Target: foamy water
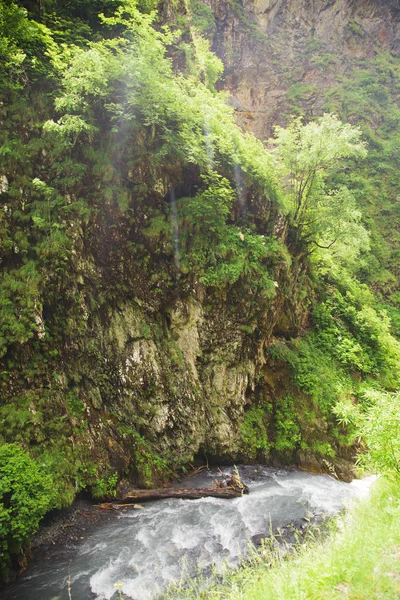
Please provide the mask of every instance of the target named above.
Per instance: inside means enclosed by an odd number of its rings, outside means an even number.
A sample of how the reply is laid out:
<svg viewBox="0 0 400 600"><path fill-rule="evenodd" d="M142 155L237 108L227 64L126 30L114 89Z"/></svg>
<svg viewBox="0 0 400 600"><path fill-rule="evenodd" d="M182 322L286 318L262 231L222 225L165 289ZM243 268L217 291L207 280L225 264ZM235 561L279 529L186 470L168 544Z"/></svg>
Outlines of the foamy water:
<svg viewBox="0 0 400 600"><path fill-rule="evenodd" d="M250 486L250 494L239 498L228 500L209 498L194 500L171 499L148 503L142 510L126 509L112 521L100 527L78 547L56 554L49 560L32 566L21 580L6 590L5 600L68 600L67 580L70 576L72 600L111 600L119 588L127 599L146 600L153 598L169 583L196 572L225 564L236 565L246 555L252 536L266 535L273 529L293 523L300 525L312 514L330 516L338 512L350 499L365 496L373 479L369 478L349 484L340 482L329 476L315 475L297 471L275 470L263 467L244 467L240 469L243 480ZM182 483L182 487L194 486L203 487L210 485L217 473L206 473Z"/></svg>

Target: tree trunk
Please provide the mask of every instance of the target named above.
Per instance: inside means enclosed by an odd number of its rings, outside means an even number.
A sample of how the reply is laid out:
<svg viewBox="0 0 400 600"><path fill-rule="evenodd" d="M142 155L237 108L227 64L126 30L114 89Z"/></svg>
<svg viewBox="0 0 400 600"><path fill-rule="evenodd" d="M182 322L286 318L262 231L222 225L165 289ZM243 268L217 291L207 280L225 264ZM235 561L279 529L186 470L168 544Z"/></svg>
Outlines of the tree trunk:
<svg viewBox="0 0 400 600"><path fill-rule="evenodd" d="M245 485L242 489L227 486L222 488L217 487L213 488L191 488L187 489L179 488L167 488L144 490L133 490L125 494L122 498L113 501L113 504L120 504L134 503L148 500L152 500L170 498L197 499L205 497L228 498L240 497L243 493L248 494L248 489Z"/></svg>

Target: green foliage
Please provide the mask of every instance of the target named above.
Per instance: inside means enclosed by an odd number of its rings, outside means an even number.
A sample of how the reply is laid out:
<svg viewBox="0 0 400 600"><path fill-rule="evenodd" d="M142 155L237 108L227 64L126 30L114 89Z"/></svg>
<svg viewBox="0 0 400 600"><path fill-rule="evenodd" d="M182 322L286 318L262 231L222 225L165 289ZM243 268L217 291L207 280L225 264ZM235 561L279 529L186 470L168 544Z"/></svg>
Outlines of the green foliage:
<svg viewBox="0 0 400 600"><path fill-rule="evenodd" d="M253 459L262 457L265 459L269 452L271 445L269 441L266 429L268 424L270 408L267 405L265 408L257 406L252 406L245 414L244 419L239 428L240 436L240 441L246 456Z"/></svg>
<svg viewBox="0 0 400 600"><path fill-rule="evenodd" d="M144 338L145 339L152 339L152 332L150 326L145 322L141 322L139 326L139 330L140 336Z"/></svg>
<svg viewBox="0 0 400 600"><path fill-rule="evenodd" d="M314 122L303 125L301 119L297 119L287 128L276 127L273 142L276 147L275 151L276 167L285 183L285 201L296 231L296 241L306 243L314 251L319 248L330 249L337 245L350 246L356 255L362 250L368 249L368 236L364 228L360 223L360 213L357 209L353 196L344 184L336 189L328 188L326 184L329 173L338 168L344 159L351 157L364 157L366 153L365 144L360 141L361 131L351 125L342 123L333 115L325 115Z"/></svg>
<svg viewBox="0 0 400 600"><path fill-rule="evenodd" d="M339 397L346 396L351 386L348 376L335 364L330 353L320 347L319 339L314 333L310 333L302 339L293 341L289 344L278 343L271 347L270 352L274 360L282 360L288 363L291 367L294 383L312 399L314 406L319 408L325 416L330 417L332 408Z"/></svg>
<svg viewBox="0 0 400 600"><path fill-rule="evenodd" d="M363 412L362 425L356 402L365 404L365 385L369 391L375 386L378 390L383 386L388 390L398 388L399 382L397 368L400 358L400 344L391 334L391 325L386 313L376 311L374 297L368 287L360 284L340 267L332 279L332 273L324 280L323 296L313 309L313 329L300 339L283 344L278 342L269 350L274 360L282 360L290 365L295 394L300 390L311 400L317 412L309 420L306 407L301 403L294 409L294 404L283 403L284 410L277 415L275 426L278 448L285 449L286 440L292 440L290 426L293 422L299 423L302 436L301 447L308 448L323 456L333 455L336 444L347 445L358 437L371 435L368 429L379 431L378 407L375 417L371 419L372 411ZM325 432L322 436L317 431L310 437L307 431L318 418L319 413L326 421ZM288 421L288 434L282 424ZM366 464L370 460L367 453Z"/></svg>
<svg viewBox="0 0 400 600"><path fill-rule="evenodd" d="M65 438L65 431L66 427L65 420L61 419L58 428L51 427L53 436L59 435L55 443L43 444L38 459L47 473L49 473L53 480L54 500L54 507L59 509L70 506L75 498L76 494L87 486L92 481L96 479L96 470L92 466L88 471L87 460L81 456L81 448L79 447L74 450ZM77 432L73 432L78 440Z"/></svg>
<svg viewBox="0 0 400 600"><path fill-rule="evenodd" d="M55 46L52 38L51 31L45 26L29 19L27 11L13 2L8 3L3 0L0 3L0 89L10 91L16 91L24 86L27 80L33 82L49 70L49 64L48 51Z"/></svg>
<svg viewBox="0 0 400 600"><path fill-rule="evenodd" d="M275 417L274 421L276 436L275 441L273 446L275 451L285 454L294 452L294 451L299 449L301 440L301 429L299 423L299 416L295 406L295 400L291 397L287 395L278 399L275 411Z"/></svg>
<svg viewBox="0 0 400 600"><path fill-rule="evenodd" d="M1 300L0 309L0 357L6 353L8 345L12 342L22 344L26 342L40 331L38 317L40 315L41 303L39 288L41 279L34 262L30 261L19 269L3 272L0 281L0 296Z"/></svg>
<svg viewBox="0 0 400 600"><path fill-rule="evenodd" d="M109 477L102 477L98 479L92 487L92 494L94 498L106 498L112 496L116 496L116 489L118 482L118 475L119 474L115 473Z"/></svg>
<svg viewBox="0 0 400 600"><path fill-rule="evenodd" d="M289 109L292 114L296 114L300 115L304 114L304 113L299 106L299 103L309 100L316 95L317 91L317 87L313 84L308 84L300 82L295 82L297 83L292 84L286 93L286 97L289 104Z"/></svg>
<svg viewBox="0 0 400 600"><path fill-rule="evenodd" d="M5 574L10 561L11 557L17 553L37 529L40 521L46 512L53 506L54 496L53 481L43 468L30 458L24 450L15 444L3 444L0 448L0 570Z"/></svg>
<svg viewBox="0 0 400 600"><path fill-rule="evenodd" d="M182 218L189 221L189 227L194 227L194 234L205 235L211 238L218 239L225 227L227 218L231 211L234 198L234 192L226 179L215 174L214 177L210 177L204 178L208 186L203 192L193 197L180 202L182 209Z"/></svg>
<svg viewBox="0 0 400 600"><path fill-rule="evenodd" d="M191 17L192 22L195 27L207 36L211 37L214 33L216 28L216 22L214 14L211 9L202 2L198 0L190 0L189 4Z"/></svg>
<svg viewBox="0 0 400 600"><path fill-rule="evenodd" d="M133 451L134 457L134 467L139 483L146 487L152 487L156 483L164 480L170 471L170 468L166 460L159 455L155 454L151 445L144 437L137 432L134 432L133 436L134 440L134 447Z"/></svg>
<svg viewBox="0 0 400 600"><path fill-rule="evenodd" d="M363 281L369 283L391 303L391 294L395 293L398 285L398 257L399 233L396 227L398 219L398 206L394 199L399 196L400 190L397 174L399 167L399 155L398 150L400 141L398 125L400 121L399 99L400 85L400 59L394 55L384 52L380 52L367 63L363 63L338 85L325 94L325 109L339 114L343 120L358 124L363 132L363 137L368 143L368 154L365 159L356 163L351 162L346 170L335 173L334 185L340 185L346 178L346 184L352 191L360 208L363 212L371 234L370 239L371 253L360 263L359 275Z"/></svg>
<svg viewBox="0 0 400 600"><path fill-rule="evenodd" d="M152 152L152 164L156 165L178 159L198 164L206 172L216 166L240 164L253 180L257 177L257 186L270 192L273 181L271 160L260 142L252 136L244 134L234 123L232 109L226 105L226 95L213 91L213 85L221 69L221 63L208 51L208 43L198 34L193 35L193 52L199 68L194 76L175 76L170 59L166 57L166 46L172 42L171 33L158 31L152 27L152 17L140 13L133 3L128 3L112 17L102 19L111 28L123 29L123 36L92 44L89 51L71 47L61 53L59 60L63 70L64 93L56 100L56 108L63 113L56 121L48 120L45 129L50 133L57 135L67 148L96 139L100 119L109 119L113 134L123 131L142 139L147 150ZM118 91L123 84L125 92L121 97ZM135 160L130 148L128 152L131 160ZM200 74L205 83L198 80Z"/></svg>
<svg viewBox="0 0 400 600"><path fill-rule="evenodd" d="M197 290L213 314L215 304L228 298L228 314L249 345L262 342L267 320L269 340L276 312L291 302L293 276L309 277L320 302L311 313L315 332L273 348L273 356L291 365L290 391L277 400L273 417L263 405L250 408L240 427L241 444L249 457L266 456L271 447L288 457L300 448L330 456L334 442L346 444L356 421L337 423L335 415L360 398L359 379L372 377L391 390L398 385L399 348L392 335L383 295L377 308L373 295L350 278L355 274L390 294L391 315L397 316L396 226L398 211L393 200L398 194L398 89L399 63L394 57L380 56L329 95L330 110L352 123L357 114L370 148L368 158L358 129L327 115L306 126L298 119L286 130L277 127L274 152L236 126L226 95L214 89L223 67L203 35L212 36L216 28L212 11L202 3L192 0L183 33L174 34L158 22L153 0L119 2L112 0L48 0L26 11L13 2L0 2L0 87L7 100L0 105L1 206L0 211L0 355L2 362L0 381L4 402L0 408L0 434L2 442L15 441L30 448L53 481L53 506L66 506L78 491L87 488L97 495L112 494L118 476L110 469L106 450L89 448L87 427L116 427L132 453L136 480L147 486L164 477L174 459L157 455L155 440L148 440L140 427L153 411L157 385L152 380L139 389L128 425L120 425L126 402L116 360L99 354L107 344L95 328L106 328L111 312L128 301L161 318L166 305ZM313 85L293 83L286 98L293 107L314 97L316 90ZM269 43L247 20L240 3L229 2L228 10L239 16L239 29L250 30L257 42ZM333 62L329 54L316 56L317 39L309 42L310 59L319 69ZM173 341L166 348L175 371L182 367L184 355ZM154 340L156 327L143 317L135 336ZM279 213L283 225L279 240L274 232ZM275 440L266 434L274 419ZM307 399L308 414L295 394ZM312 424L324 430L307 436ZM362 221L360 206L369 217Z"/></svg>
<svg viewBox="0 0 400 600"><path fill-rule="evenodd" d="M210 45L208 41L197 33L195 29L191 28L191 31L193 43L193 50L197 68L194 72L195 76L197 70L204 81L207 87L210 91L214 91L214 85L220 77L223 72L223 65L219 58L214 55L210 50Z"/></svg>
<svg viewBox="0 0 400 600"><path fill-rule="evenodd" d="M362 38L366 35L366 33L360 24L355 21L354 19L350 19L348 22L347 26L351 33Z"/></svg>
<svg viewBox="0 0 400 600"><path fill-rule="evenodd" d="M270 276L269 259L281 250L281 259L285 255L282 246L273 239L268 240L265 236L254 234L248 229L242 230L238 227L227 223L234 199L234 193L227 179L214 175L206 180L208 186L205 190L190 198L183 198L179 201L178 212L181 237L181 262L180 267L183 272L199 273L201 282L208 286L221 287L234 284L241 279L249 280L254 288L265 298L274 296L274 284Z"/></svg>
<svg viewBox="0 0 400 600"><path fill-rule="evenodd" d="M68 411L72 416L80 418L82 417L85 410L85 405L83 401L79 397L76 390L72 390L67 397Z"/></svg>
<svg viewBox="0 0 400 600"><path fill-rule="evenodd" d="M157 0L138 0L137 2L137 6L140 11L144 13L149 13L157 8L159 1Z"/></svg>
<svg viewBox="0 0 400 600"><path fill-rule="evenodd" d="M325 301L314 309L314 319L319 346L332 355L344 366L351 370L355 369L365 374L372 374L380 380L387 388L395 388L398 384L398 377L396 367L400 358L400 343L390 334L391 326L390 321L385 312L378 312L373 308L374 300L372 295L367 288L343 277L337 280L338 290L332 287L327 289Z"/></svg>
<svg viewBox="0 0 400 600"><path fill-rule="evenodd" d="M336 65L337 61L336 57L329 53L325 53L321 54L318 54L311 59L312 64L324 71L331 68Z"/></svg>
<svg viewBox="0 0 400 600"><path fill-rule="evenodd" d="M391 394L376 390L370 390L365 393L364 410L359 411L357 418L360 434L367 446L367 452L360 455L359 462L366 469L400 480L400 392Z"/></svg>

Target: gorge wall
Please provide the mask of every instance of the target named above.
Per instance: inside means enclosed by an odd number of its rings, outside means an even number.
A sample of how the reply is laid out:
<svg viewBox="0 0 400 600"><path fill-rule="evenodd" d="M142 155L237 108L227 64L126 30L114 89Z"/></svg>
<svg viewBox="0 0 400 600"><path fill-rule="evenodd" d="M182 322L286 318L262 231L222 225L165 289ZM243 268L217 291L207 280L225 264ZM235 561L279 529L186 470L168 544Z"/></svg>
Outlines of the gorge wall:
<svg viewBox="0 0 400 600"><path fill-rule="evenodd" d="M320 114L326 109L325 93L351 74L353 69L365 65L381 52L392 52L397 56L400 51L400 8L395 0L389 2L346 0L308 1L267 0L258 2L205 2L215 17L215 32L213 38L213 49L224 62L224 86L231 94L237 117L241 125L249 129L262 139L269 139L273 125L285 123L287 117L301 110L305 114L312 117Z"/></svg>
<svg viewBox="0 0 400 600"><path fill-rule="evenodd" d="M147 486L172 475L198 458L223 461L258 460L293 463L316 469L334 469L342 477L350 476L342 460L353 457L353 448L337 430L336 416L323 411L292 377L289 363L269 352L271 347L297 337L313 324L309 309L318 293L307 258L291 240L289 224L269 198L249 187L232 210L240 221L240 211L251 215L253 230L267 237L273 234L286 249L268 259L273 289L267 300L241 281L218 290L204 284L178 265L172 242L146 225L156 215L170 229L174 201L190 194L200 181L197 167L150 158L157 153L154 130L147 126L148 141L132 136L113 154L117 136L101 124L97 152L104 152L111 164L85 173L76 185L76 166L71 162L60 184L67 208L60 227L66 227L70 245L68 253L55 256L49 236L40 247L41 267L46 274L36 285L36 273L23 266L18 284L9 285L5 275L6 300L3 307L10 324L3 329L1 435L3 442L20 442L59 474L64 502L70 501L76 492L87 486L100 495L116 482L115 473ZM353 124L361 120L338 88L357 69L383 54L394 62L400 51L400 10L396 2L329 0L264 0L240 3L210 0L192 3L193 21L200 23L226 68L218 86L229 91L238 123L264 141L271 135L273 124L286 125L289 115L317 116L337 103L339 114ZM30 163L19 159L4 165L0 180L5 239L11 230L14 240L4 244L3 268L15 275L22 255L33 256L24 235L24 195L17 190L39 175L57 181L59 156L51 160L40 145L39 125L55 116L33 85L33 114L25 113L26 122L17 121L20 108L1 106L2 118L30 149ZM102 205L96 203L96 195L107 186L126 187L129 209L118 207L106 194ZM397 292L389 249L382 268L390 275L376 289ZM163 9L173 25L186 8L166 3ZM76 164L90 164L94 156L75 145L70 152L80 153ZM91 202L90 211L73 217L82 198ZM385 87L398 95L398 78L395 74ZM45 217L34 217L34 242ZM24 301L14 301L26 284L30 291ZM128 165L132 146L140 157ZM132 208L131 191L141 201ZM34 202L40 182L28 200ZM47 201L57 207L57 195ZM390 235L398 235L389 223ZM19 334L22 324L29 332Z"/></svg>

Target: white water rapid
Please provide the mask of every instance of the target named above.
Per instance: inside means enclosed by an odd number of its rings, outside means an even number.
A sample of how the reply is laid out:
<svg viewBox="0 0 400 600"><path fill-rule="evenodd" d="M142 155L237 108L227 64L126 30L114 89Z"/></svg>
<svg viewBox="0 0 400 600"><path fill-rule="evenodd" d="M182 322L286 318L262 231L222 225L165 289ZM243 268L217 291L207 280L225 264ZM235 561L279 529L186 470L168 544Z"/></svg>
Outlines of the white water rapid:
<svg viewBox="0 0 400 600"><path fill-rule="evenodd" d="M250 542L291 523L300 526L305 523L308 516L331 516L344 507L349 500L366 494L372 478L347 484L327 476L252 466L240 468L241 477L250 489L250 494L236 499L226 500L211 498L196 500L171 499L148 503L141 510L125 509L109 523L102 525L80 545L63 551L55 552L53 558L32 564L25 575L16 583L6 589L5 600L68 600L67 580L70 576L70 592L73 600L108 600L117 598L115 584L122 584L119 588L127 599L148 600L155 597L168 583L194 573L199 568L206 571L213 565L220 566L225 562L235 566L246 553ZM217 474L208 472L182 482L179 487L206 487Z"/></svg>

